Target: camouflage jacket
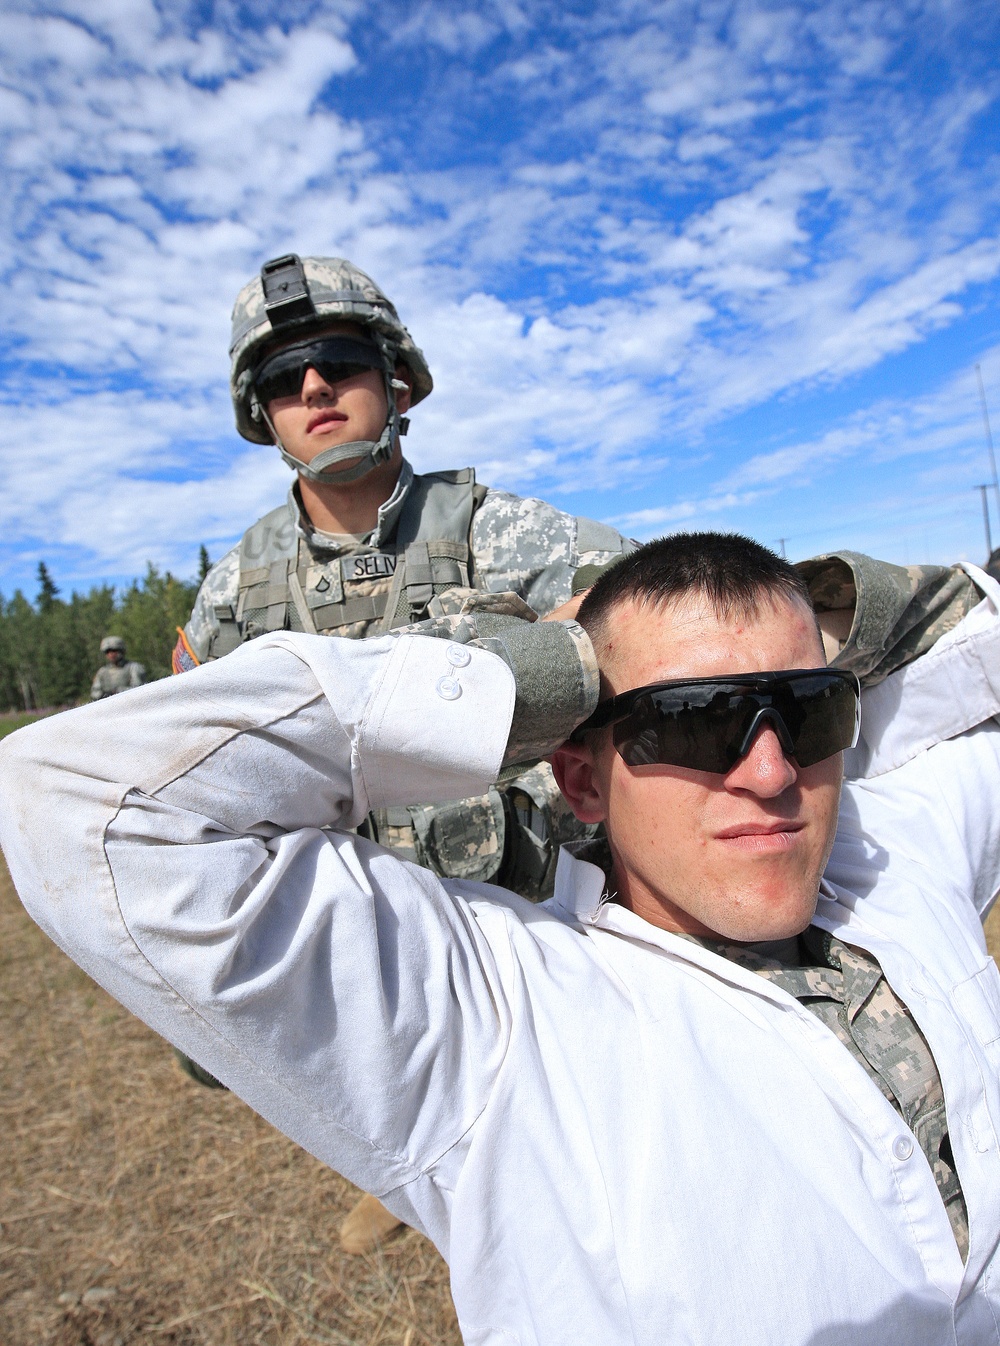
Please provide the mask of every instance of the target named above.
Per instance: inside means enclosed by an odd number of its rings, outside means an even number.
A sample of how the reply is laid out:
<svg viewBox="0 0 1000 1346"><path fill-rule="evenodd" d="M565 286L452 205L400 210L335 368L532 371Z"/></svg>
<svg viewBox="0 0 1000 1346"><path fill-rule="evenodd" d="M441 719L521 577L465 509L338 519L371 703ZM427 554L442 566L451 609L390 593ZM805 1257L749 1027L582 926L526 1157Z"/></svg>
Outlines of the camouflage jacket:
<svg viewBox="0 0 1000 1346"><path fill-rule="evenodd" d="M874 685L930 649L935 641L958 624L980 600L982 594L963 568L932 565L902 567L851 551L842 551L804 560L795 566L806 582L823 632L831 666L856 672L864 688Z"/></svg>
<svg viewBox="0 0 1000 1346"><path fill-rule="evenodd" d="M144 684L146 675L144 666L135 661L127 660L121 665L106 664L98 670L93 680L91 691L91 700L99 700Z"/></svg>
<svg viewBox="0 0 1000 1346"><path fill-rule="evenodd" d="M444 804L387 809L370 818L365 830L384 845L446 877L498 882L534 900L551 894L559 845L591 835L595 829L578 822L560 795L547 763L538 763L521 770L485 796ZM566 514L540 500L480 487L468 535L468 568L451 582L460 606L470 596L469 583L485 594L516 594L536 614L544 615L572 597L574 574L584 566L597 570L634 546L607 525ZM405 460L395 491L380 509L376 529L364 540L336 538L313 529L304 512L295 486L288 494L285 519L297 533L301 608L314 611L319 598L337 594L350 614L391 598L394 576L388 551L410 493L422 482ZM269 575L262 571L256 588L247 589L246 558L240 544L224 556L206 576L173 656L176 673L216 656L227 614L243 619L246 611L264 614ZM357 639L382 632L386 624L377 617L364 615L324 633ZM431 625L450 622L445 592L436 594L425 609ZM241 629L242 640L262 633L267 624L253 625L253 617ZM298 630L294 607L289 607L288 623ZM244 591L252 597L241 604L241 554Z"/></svg>
<svg viewBox="0 0 1000 1346"><path fill-rule="evenodd" d="M967 1209L952 1153L941 1077L929 1046L909 1010L890 987L875 956L839 940L813 925L796 939L782 941L780 947L735 945L712 939L695 939L698 943L746 967L785 990L801 1002L834 1033L908 1125L928 1160L963 1258L967 1258L969 1237Z"/></svg>
<svg viewBox="0 0 1000 1346"><path fill-rule="evenodd" d="M489 592L514 592L541 616L571 598L575 572L582 567L601 567L634 545L606 525L567 514L538 499L521 497L491 488L482 488L482 500L473 516L468 541L474 586ZM406 460L395 491L380 509L377 526L362 542L333 537L313 529L303 512L295 486L290 490L285 507L306 554L306 587L346 588L343 558L358 557L357 574L348 582L351 594L362 600L374 597L391 585L392 573L366 575L362 563L365 556L375 559L390 542L414 482L414 472ZM183 634L192 663L186 665L179 650L180 669L213 657L213 643L221 632L218 612L237 607L240 585L240 546L227 553L206 576ZM378 622L365 618L337 629L337 634L351 638L375 634Z"/></svg>

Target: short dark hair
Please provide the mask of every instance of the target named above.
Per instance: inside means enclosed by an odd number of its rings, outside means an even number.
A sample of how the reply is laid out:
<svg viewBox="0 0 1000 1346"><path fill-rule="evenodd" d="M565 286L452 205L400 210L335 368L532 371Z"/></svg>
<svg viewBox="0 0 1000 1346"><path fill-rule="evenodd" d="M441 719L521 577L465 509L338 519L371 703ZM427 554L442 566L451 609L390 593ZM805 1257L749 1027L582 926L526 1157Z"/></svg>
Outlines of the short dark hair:
<svg viewBox="0 0 1000 1346"><path fill-rule="evenodd" d="M812 605L806 582L788 562L756 541L736 533L698 532L680 533L653 540L626 556L599 577L580 606L578 620L593 636L603 628L610 610L628 601L660 608L692 592L705 596L719 616L756 617L763 599L801 599L810 609Z"/></svg>

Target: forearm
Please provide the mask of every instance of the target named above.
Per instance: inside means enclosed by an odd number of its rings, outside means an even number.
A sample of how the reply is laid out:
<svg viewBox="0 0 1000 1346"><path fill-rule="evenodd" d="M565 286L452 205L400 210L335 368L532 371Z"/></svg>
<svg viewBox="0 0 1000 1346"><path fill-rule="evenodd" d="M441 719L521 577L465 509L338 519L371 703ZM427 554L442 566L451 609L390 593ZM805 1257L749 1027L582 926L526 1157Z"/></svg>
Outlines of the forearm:
<svg viewBox="0 0 1000 1346"><path fill-rule="evenodd" d="M95 977L129 1004L130 984L150 984L149 950L166 940L180 972L166 980L171 988L189 972L188 946L214 945L191 975L212 982L247 934L235 919L223 938L220 927L251 892L266 901L319 829L351 829L372 809L466 798L486 792L506 760L542 755L548 737L564 736L591 710L597 694L596 667L584 632L506 617L494 609L430 623L442 640L406 634L360 643L279 633L263 638L219 662L31 727L7 740L0 757L0 834L19 893L40 924ZM486 641L493 649L462 646L461 641ZM204 987L184 991L196 1000L210 992Z"/></svg>
<svg viewBox="0 0 1000 1346"><path fill-rule="evenodd" d="M800 562L796 568L808 584L830 664L856 673L866 688L877 684L892 673L926 654L942 636L957 626L979 602L982 595L973 579L959 566L899 566L855 552L843 551Z"/></svg>
<svg viewBox="0 0 1000 1346"><path fill-rule="evenodd" d="M88 865L100 865L103 835L127 795L155 799L167 786L173 803L203 816L206 827L257 836L263 821L289 832L301 827L352 826L373 806L461 797L482 791L496 775L506 742L514 697L513 676L497 657L475 649L461 675L462 696L448 702L434 692L437 679L453 672L442 645L407 638L343 643L278 634L175 681L171 679L38 724L6 741L3 752L3 842L23 894L76 891L81 850ZM60 817L60 845L50 846L50 818Z"/></svg>

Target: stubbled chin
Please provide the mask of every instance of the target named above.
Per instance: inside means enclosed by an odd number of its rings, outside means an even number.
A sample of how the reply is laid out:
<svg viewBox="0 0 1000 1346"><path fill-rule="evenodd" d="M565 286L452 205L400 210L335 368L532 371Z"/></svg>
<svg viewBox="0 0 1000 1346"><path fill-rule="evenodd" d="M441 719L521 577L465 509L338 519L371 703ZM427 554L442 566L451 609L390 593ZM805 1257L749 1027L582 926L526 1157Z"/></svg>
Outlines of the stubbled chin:
<svg viewBox="0 0 1000 1346"><path fill-rule="evenodd" d="M815 912L818 895L818 880L815 885L794 885L791 889L786 884L771 892L758 890L746 900L737 902L725 916L726 930L719 932L727 937L742 942L757 942L787 938L799 934L808 927Z"/></svg>

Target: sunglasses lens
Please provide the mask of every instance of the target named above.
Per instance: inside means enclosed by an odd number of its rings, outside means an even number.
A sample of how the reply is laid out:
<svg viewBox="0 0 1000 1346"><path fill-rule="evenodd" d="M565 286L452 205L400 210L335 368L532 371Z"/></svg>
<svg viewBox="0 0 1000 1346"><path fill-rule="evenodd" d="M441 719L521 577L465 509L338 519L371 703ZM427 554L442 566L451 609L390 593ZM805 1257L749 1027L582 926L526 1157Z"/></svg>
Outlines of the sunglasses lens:
<svg viewBox="0 0 1000 1346"><path fill-rule="evenodd" d="M367 366L346 363L335 365L316 360L300 363L297 367L265 374L257 383L258 396L266 403L276 398L296 396L301 392L307 368L313 368L327 384L333 385L365 370Z"/></svg>
<svg viewBox="0 0 1000 1346"><path fill-rule="evenodd" d="M638 697L628 717L613 725L613 740L621 757L630 766L662 764L716 773L727 773L750 748L756 727L770 722L787 752L803 767L810 766L854 744L857 724L857 692L852 680L824 672L798 674L756 686L717 682L650 690Z"/></svg>
<svg viewBox="0 0 1000 1346"><path fill-rule="evenodd" d="M783 697L776 697L775 702L785 722L794 745L794 757L800 766L808 767L854 744L857 725L858 701L855 687L851 681L822 674L810 675L806 674L788 682L788 709Z"/></svg>
<svg viewBox="0 0 1000 1346"><path fill-rule="evenodd" d="M298 395L301 389L306 367L300 361L293 365L287 363L284 367L272 368L265 367L255 378L255 386L259 399L266 404L275 399Z"/></svg>
<svg viewBox="0 0 1000 1346"><path fill-rule="evenodd" d="M620 755L629 766L665 764L715 772L727 772L738 758L738 744L752 721L757 706L745 707L745 695L734 696L731 688L693 686L668 692L651 692L638 700L631 715L613 727L613 738Z"/></svg>
<svg viewBox="0 0 1000 1346"><path fill-rule="evenodd" d="M284 348L265 358L252 373L256 395L264 405L277 398L296 396L300 393L307 368L314 368L325 382L334 384L369 369L381 369L382 363L381 354L373 344L347 337L332 337L327 339L298 343Z"/></svg>

